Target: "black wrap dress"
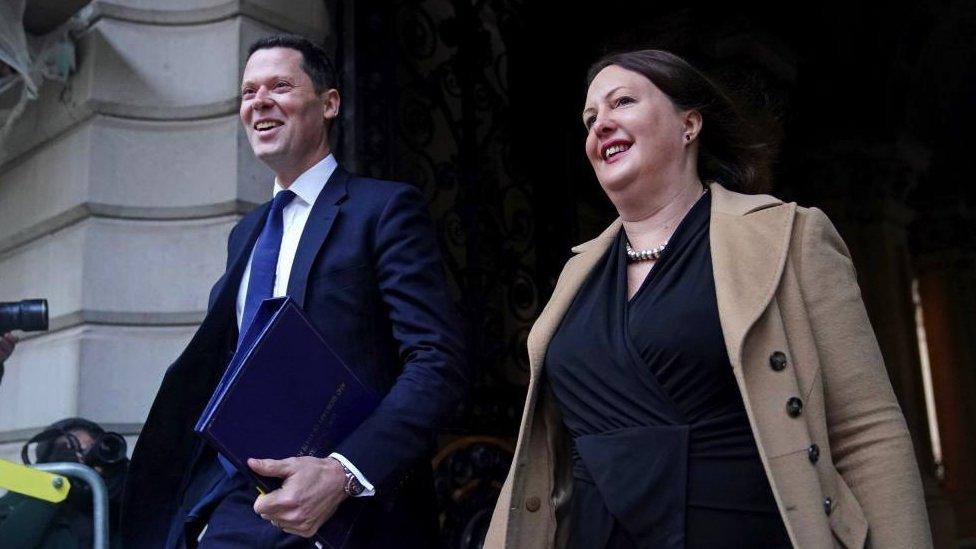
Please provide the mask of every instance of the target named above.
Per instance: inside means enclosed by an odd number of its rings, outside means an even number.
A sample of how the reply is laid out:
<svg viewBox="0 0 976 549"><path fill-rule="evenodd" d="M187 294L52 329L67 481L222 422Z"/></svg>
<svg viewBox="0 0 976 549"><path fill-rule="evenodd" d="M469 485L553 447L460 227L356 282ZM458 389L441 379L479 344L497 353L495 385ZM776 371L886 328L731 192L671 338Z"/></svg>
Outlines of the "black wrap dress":
<svg viewBox="0 0 976 549"><path fill-rule="evenodd" d="M679 224L667 247L632 299L627 296L627 260L623 230L579 291L548 347L544 368L573 443L574 488L571 513L570 546L589 549L609 547L787 547L791 546L762 465L725 347L718 314L709 243L710 193L704 194Z"/></svg>

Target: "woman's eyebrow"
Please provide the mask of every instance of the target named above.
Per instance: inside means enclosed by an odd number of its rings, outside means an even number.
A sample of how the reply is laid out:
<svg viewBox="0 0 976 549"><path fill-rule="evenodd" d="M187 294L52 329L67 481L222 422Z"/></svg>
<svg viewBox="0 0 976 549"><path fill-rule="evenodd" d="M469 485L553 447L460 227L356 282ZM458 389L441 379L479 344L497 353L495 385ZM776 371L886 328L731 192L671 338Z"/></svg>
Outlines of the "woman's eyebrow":
<svg viewBox="0 0 976 549"><path fill-rule="evenodd" d="M602 99L606 99L608 97L612 95L616 92L626 87L626 86L622 85L614 88L605 93ZM581 115L584 116L588 113L597 110L592 107L588 107L584 109Z"/></svg>

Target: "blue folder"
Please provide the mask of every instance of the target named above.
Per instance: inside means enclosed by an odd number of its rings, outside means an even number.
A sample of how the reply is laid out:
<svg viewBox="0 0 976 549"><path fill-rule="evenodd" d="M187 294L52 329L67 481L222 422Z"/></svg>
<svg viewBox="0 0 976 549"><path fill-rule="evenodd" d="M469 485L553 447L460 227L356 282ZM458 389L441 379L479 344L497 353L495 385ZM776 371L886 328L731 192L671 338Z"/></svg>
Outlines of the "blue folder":
<svg viewBox="0 0 976 549"><path fill-rule="evenodd" d="M365 386L330 348L290 297L264 300L194 429L222 455L265 493L281 487L281 479L257 475L247 465L247 458L278 459L299 456L325 457L375 410L381 398ZM320 529L316 539L329 547L341 547L363 505L362 500L350 499L343 503L332 518Z"/></svg>

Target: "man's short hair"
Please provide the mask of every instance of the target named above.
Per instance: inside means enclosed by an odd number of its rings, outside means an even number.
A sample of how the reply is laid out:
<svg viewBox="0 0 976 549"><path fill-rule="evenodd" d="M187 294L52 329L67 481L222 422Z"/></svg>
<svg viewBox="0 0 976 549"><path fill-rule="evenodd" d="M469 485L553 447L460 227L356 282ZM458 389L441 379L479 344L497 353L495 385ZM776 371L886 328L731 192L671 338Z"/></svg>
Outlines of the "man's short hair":
<svg viewBox="0 0 976 549"><path fill-rule="evenodd" d="M276 48L287 48L299 51L302 55L301 68L311 79L315 93L320 94L330 89L338 89L336 74L333 63L323 48L310 40L301 36L289 34L276 34L259 39L252 44L248 51L248 58L258 50Z"/></svg>

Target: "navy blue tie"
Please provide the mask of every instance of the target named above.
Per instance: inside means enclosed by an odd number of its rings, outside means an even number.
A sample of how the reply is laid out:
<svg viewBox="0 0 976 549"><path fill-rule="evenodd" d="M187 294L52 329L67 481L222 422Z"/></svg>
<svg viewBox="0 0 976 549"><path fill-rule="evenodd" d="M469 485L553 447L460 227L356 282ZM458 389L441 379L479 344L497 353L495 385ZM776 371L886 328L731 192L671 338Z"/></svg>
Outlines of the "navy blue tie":
<svg viewBox="0 0 976 549"><path fill-rule="evenodd" d="M262 302L266 299L273 297L277 265L283 232L283 209L296 196L294 192L289 190L283 190L275 195L267 216L264 227L255 244L252 257L250 274L240 328L238 344L252 322Z"/></svg>
<svg viewBox="0 0 976 549"><path fill-rule="evenodd" d="M297 195L291 190L282 190L275 195L267 216L263 229L256 242L252 254L250 274L239 333L238 346L263 301L273 296L277 265L283 231L283 209ZM234 476L237 472L235 467L223 456L218 453L219 461L229 476Z"/></svg>

